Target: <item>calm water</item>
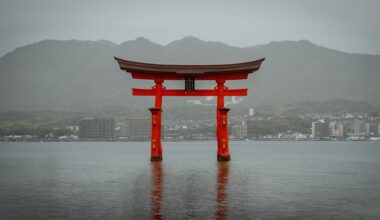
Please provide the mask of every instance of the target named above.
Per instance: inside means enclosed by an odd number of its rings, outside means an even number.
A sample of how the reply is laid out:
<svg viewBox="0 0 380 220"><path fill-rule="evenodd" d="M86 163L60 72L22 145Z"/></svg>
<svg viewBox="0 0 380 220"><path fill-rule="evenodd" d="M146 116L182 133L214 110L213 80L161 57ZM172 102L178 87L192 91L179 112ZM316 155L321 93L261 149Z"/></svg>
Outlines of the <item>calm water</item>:
<svg viewBox="0 0 380 220"><path fill-rule="evenodd" d="M83 142L81 143L0 143L0 219L194 219L346 219L380 219L380 142L231 142L231 161L227 163L216 163L216 142L188 142L164 143L164 162L149 162L149 150L148 143L141 143Z"/></svg>

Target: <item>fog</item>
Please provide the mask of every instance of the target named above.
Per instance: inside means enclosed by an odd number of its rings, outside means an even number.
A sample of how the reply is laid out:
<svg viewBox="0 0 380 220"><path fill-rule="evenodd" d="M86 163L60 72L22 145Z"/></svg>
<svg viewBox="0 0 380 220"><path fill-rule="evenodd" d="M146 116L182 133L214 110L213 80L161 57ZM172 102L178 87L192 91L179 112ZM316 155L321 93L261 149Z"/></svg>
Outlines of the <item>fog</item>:
<svg viewBox="0 0 380 220"><path fill-rule="evenodd" d="M283 1L277 0L261 1L244 0L232 1L223 0L213 1L180 1L176 0L160 1L142 1L118 0L110 1L88 0L14 0L10 1L0 0L0 56L20 46L46 39L62 39L94 40L103 39L119 43L142 36L160 44L166 44L172 41L190 35L206 40L226 42L231 45L242 47L263 44L273 41L306 39L327 47L347 52L380 54L380 24L378 10L380 6L380 1L373 0L353 1L330 0L312 1L297 0Z"/></svg>

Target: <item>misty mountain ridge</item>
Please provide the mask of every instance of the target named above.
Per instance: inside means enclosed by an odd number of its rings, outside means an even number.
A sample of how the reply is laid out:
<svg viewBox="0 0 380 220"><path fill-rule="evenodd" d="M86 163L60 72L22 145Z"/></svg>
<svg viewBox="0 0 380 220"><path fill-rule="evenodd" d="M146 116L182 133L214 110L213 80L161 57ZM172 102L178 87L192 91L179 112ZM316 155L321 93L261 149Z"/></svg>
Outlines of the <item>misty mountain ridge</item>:
<svg viewBox="0 0 380 220"><path fill-rule="evenodd" d="M153 106L153 98L131 97L131 87L139 87L148 88L152 86L152 82L143 80L132 80L130 75L120 70L113 58L114 56L135 61L168 64L210 64L233 63L249 61L266 57L261 69L246 81L229 81L228 86L232 88L249 87L249 95L242 103L233 108L261 105L285 105L297 102L310 101L324 101L332 99L340 99L369 102L375 105L380 105L380 55L350 54L316 45L306 40L273 42L250 47L237 47L218 42L203 41L195 37L190 36L172 42L166 45L161 45L142 37L119 44L104 40L92 41L67 40L63 41L53 40L45 40L18 48L0 58L0 111L46 110L71 111L93 110L110 106L124 106L149 107ZM174 105L183 102L183 98L165 97L164 101L165 105ZM168 88L172 86L183 88L183 82L165 82ZM211 87L214 83L196 82L196 87Z"/></svg>

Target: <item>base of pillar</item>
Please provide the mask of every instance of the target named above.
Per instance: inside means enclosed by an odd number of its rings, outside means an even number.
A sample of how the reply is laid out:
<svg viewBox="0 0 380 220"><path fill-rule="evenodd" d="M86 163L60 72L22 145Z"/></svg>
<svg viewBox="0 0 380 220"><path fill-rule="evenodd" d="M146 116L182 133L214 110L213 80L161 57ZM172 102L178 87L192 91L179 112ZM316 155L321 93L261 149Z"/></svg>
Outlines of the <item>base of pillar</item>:
<svg viewBox="0 0 380 220"><path fill-rule="evenodd" d="M217 155L217 160L221 162L226 161L230 161L231 159L230 160L230 155L226 156Z"/></svg>
<svg viewBox="0 0 380 220"><path fill-rule="evenodd" d="M154 161L162 161L162 157L158 157L160 156L156 157L151 157L151 159L149 160Z"/></svg>

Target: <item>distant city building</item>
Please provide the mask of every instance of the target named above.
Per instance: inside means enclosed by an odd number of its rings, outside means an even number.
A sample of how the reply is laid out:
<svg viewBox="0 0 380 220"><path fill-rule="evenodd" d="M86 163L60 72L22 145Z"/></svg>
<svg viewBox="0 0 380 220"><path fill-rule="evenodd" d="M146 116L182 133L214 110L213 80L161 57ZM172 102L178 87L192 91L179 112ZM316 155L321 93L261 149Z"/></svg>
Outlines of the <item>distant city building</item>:
<svg viewBox="0 0 380 220"><path fill-rule="evenodd" d="M253 120L248 120L246 121L247 131L247 137L250 138L256 138L254 137L258 136L255 121Z"/></svg>
<svg viewBox="0 0 380 220"><path fill-rule="evenodd" d="M354 125L354 133L359 134L365 134L367 130L366 125L367 124L359 120L355 120Z"/></svg>
<svg viewBox="0 0 380 220"><path fill-rule="evenodd" d="M305 134L299 133L300 132L296 132L294 133L293 134L294 138L297 140L307 139L309 137Z"/></svg>
<svg viewBox="0 0 380 220"><path fill-rule="evenodd" d="M378 137L379 135L379 127L380 125L376 123L367 123L366 126L366 135L370 137Z"/></svg>
<svg viewBox="0 0 380 220"><path fill-rule="evenodd" d="M283 139L300 140L307 139L308 136L304 134L298 132L294 132L289 131L285 132L281 132L277 134L277 138L279 139Z"/></svg>
<svg viewBox="0 0 380 220"><path fill-rule="evenodd" d="M125 136L126 136L128 140L138 140L143 141L150 140L151 134L151 119L127 119L125 123Z"/></svg>
<svg viewBox="0 0 380 220"><path fill-rule="evenodd" d="M66 126L65 128L70 130L74 132L78 132L79 130L79 126Z"/></svg>
<svg viewBox="0 0 380 220"><path fill-rule="evenodd" d="M330 135L330 128L329 123L324 121L325 120L318 120L320 121L312 122L312 132L311 137L314 138L328 138Z"/></svg>
<svg viewBox="0 0 380 220"><path fill-rule="evenodd" d="M341 139L346 137L348 132L348 125L342 122L337 122L333 121L335 122L330 122L329 125L330 137L337 138Z"/></svg>
<svg viewBox="0 0 380 220"><path fill-rule="evenodd" d="M252 116L250 117L254 116L254 108L249 108L248 116Z"/></svg>
<svg viewBox="0 0 380 220"><path fill-rule="evenodd" d="M110 118L85 118L80 121L79 126L79 138L84 139L110 139L114 137L115 131L115 123L114 119Z"/></svg>
<svg viewBox="0 0 380 220"><path fill-rule="evenodd" d="M339 138L345 138L347 137L348 129L349 131L349 126L345 123L340 123L338 128L339 130Z"/></svg>
<svg viewBox="0 0 380 220"><path fill-rule="evenodd" d="M238 124L233 125L231 129L232 129L232 132L230 132L238 138L246 138L247 136L247 126L245 122L244 121Z"/></svg>
<svg viewBox="0 0 380 220"><path fill-rule="evenodd" d="M338 126L337 122L333 121L335 122L330 122L329 125L329 136L332 137L336 137L338 136L337 129L336 127Z"/></svg>

